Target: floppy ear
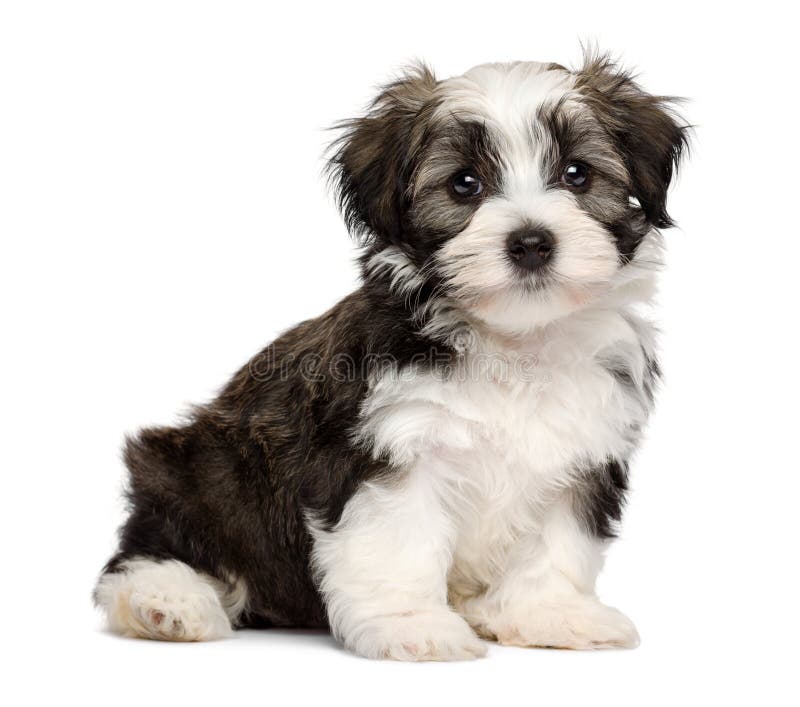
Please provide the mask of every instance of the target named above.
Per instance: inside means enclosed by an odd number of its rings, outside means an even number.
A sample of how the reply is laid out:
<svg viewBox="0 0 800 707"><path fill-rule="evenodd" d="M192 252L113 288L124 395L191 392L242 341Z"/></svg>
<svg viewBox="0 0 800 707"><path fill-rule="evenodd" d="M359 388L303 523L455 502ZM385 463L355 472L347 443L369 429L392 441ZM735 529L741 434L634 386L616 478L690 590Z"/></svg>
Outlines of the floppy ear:
<svg viewBox="0 0 800 707"><path fill-rule="evenodd" d="M337 201L351 234L365 241L381 238L397 244L402 233L407 203L407 192L416 153L423 141L424 124L419 114L430 100L436 83L435 77L427 67L421 64L410 69L398 80L384 87L371 104L365 116L340 123L335 127L344 131L331 145L332 154L326 169L336 192Z"/></svg>
<svg viewBox="0 0 800 707"><path fill-rule="evenodd" d="M647 94L637 85L629 73L621 69L606 55L586 57L583 68L577 72L576 86L617 145L625 160L631 179L631 193L639 202L648 222L654 226L665 228L674 225L666 209L667 191L684 151L688 148L688 127L679 120L670 105L677 99Z"/></svg>

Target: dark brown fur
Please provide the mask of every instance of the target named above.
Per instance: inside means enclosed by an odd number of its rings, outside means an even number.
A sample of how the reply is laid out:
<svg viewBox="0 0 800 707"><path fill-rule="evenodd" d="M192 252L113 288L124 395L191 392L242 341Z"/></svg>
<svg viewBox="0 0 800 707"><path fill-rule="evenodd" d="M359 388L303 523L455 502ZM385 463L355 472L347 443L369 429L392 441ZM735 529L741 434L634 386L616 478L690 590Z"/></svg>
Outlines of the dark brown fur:
<svg viewBox="0 0 800 707"><path fill-rule="evenodd" d="M688 130L674 114L670 105L677 99L648 94L639 87L629 73L621 70L605 55L589 57L577 76L576 88L582 93L587 104L619 148L630 176L631 193L641 205L648 223L658 228L670 227L674 223L666 211L667 191L683 152L688 148Z"/></svg>
<svg viewBox="0 0 800 707"><path fill-rule="evenodd" d="M250 596L245 625L325 625L326 618L309 569L310 539L306 529L305 511L311 511L324 524L335 524L347 500L362 481L390 471L384 462L376 461L352 439L353 427L367 383L366 374L390 352L399 365L432 357L437 346L417 335L403 303L387 295L385 284L376 279L317 319L305 322L283 335L238 372L213 403L194 411L191 421L180 427L147 429L128 440L124 457L130 472L129 498L131 514L121 531L119 551L106 568L113 572L124 559L139 555L157 558L176 558L217 578L237 577L245 580ZM356 364L357 375L345 375L341 369L343 360ZM441 359L448 353L440 349L436 355Z"/></svg>

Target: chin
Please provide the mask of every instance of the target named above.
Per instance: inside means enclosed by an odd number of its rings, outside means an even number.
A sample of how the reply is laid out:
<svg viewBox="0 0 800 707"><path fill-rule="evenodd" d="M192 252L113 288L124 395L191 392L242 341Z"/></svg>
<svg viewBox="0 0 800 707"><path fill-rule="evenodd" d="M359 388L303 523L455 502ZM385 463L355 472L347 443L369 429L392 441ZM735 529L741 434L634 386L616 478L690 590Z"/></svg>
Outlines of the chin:
<svg viewBox="0 0 800 707"><path fill-rule="evenodd" d="M329 154L329 176L345 221L358 244L362 277L359 288L331 310L284 333L244 365L212 401L179 426L144 429L126 439L129 511L116 552L101 573L93 595L112 629L122 634L164 640L200 641L229 637L237 627L326 626L345 647L364 657L401 660L456 660L482 657L489 640L511 645L585 649L636 646L639 636L630 618L596 599L595 582L622 516L632 458L652 410L659 377L654 330L647 313L661 261L664 231L674 224L666 210L668 189L687 145L688 130L667 99L649 94L606 56L590 55L574 70L552 63L523 62L480 65L454 78L438 79L427 66L414 66L379 92L365 115L341 123Z"/></svg>

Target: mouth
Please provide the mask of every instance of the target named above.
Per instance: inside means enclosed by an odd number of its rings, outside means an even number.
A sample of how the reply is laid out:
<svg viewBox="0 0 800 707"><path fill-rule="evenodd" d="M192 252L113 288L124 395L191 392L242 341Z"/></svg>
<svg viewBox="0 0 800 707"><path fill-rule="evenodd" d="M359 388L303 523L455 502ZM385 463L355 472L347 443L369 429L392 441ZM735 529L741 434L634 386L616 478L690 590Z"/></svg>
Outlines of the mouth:
<svg viewBox="0 0 800 707"><path fill-rule="evenodd" d="M574 306L585 306L611 289L611 283L608 279L596 280L578 280L558 271L555 263L549 264L533 273L517 272L512 273L507 284L486 292L478 299L498 301L502 298L511 296L516 299L530 299L534 302L545 304L560 300L565 301Z"/></svg>
<svg viewBox="0 0 800 707"><path fill-rule="evenodd" d="M557 286L558 282L554 275L551 267L547 265L534 272L526 272L517 270L512 274L513 281L511 285L512 289L521 291L527 294L541 294Z"/></svg>

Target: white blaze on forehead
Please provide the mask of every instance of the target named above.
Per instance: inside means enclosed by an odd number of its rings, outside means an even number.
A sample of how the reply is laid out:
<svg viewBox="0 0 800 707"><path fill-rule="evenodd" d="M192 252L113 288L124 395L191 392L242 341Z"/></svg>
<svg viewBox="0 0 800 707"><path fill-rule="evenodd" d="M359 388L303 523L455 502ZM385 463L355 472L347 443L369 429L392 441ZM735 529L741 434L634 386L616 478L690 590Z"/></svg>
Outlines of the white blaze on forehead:
<svg viewBox="0 0 800 707"><path fill-rule="evenodd" d="M520 62L507 64L487 64L476 66L461 76L445 80L439 85L442 101L438 109L438 117L452 116L480 121L500 143L499 149L504 165L503 175L504 189L511 196L516 192L530 193L531 189L542 188L544 184L542 157L545 146L540 140L547 137L542 133L539 139L534 139L533 132L539 110L572 95L575 77L564 70L551 68L550 64L535 62Z"/></svg>
<svg viewBox="0 0 800 707"><path fill-rule="evenodd" d="M534 115L540 107L556 101L573 89L575 77L562 69L552 69L550 65L537 62L520 62L505 64L485 64L474 67L461 76L446 79L440 83L443 101L439 112L451 112L466 113L510 126L523 121L526 116Z"/></svg>
<svg viewBox="0 0 800 707"><path fill-rule="evenodd" d="M484 95L494 115L501 117L535 113L539 107L560 98L574 86L574 77L564 70L551 68L553 65L536 62L521 62L509 64L486 64L477 66L466 72L462 78L471 81Z"/></svg>

